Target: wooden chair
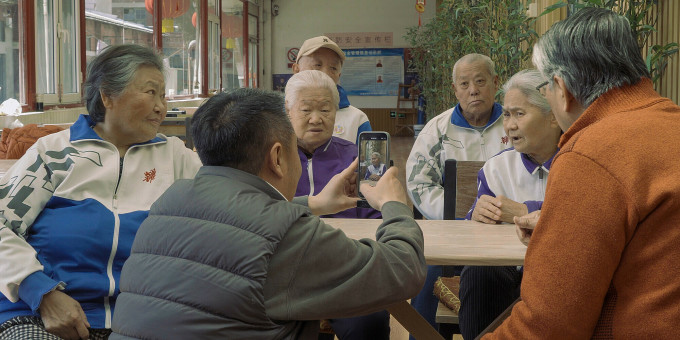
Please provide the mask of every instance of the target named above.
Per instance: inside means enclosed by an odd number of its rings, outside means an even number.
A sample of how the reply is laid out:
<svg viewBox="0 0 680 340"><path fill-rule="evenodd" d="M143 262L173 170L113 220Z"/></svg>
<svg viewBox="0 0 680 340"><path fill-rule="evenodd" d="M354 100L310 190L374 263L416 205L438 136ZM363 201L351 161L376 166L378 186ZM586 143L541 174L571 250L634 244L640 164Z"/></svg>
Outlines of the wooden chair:
<svg viewBox="0 0 680 340"><path fill-rule="evenodd" d="M458 161L451 159L445 161L444 172L444 220L464 219L477 196L477 178L479 170L483 167L485 161ZM440 333L448 333L443 335L448 336L455 327L441 326L442 325L457 325L459 322L458 317L458 313L453 311L439 301L435 319L440 325ZM454 292L458 297L458 291ZM442 271L447 271L445 267Z"/></svg>
<svg viewBox="0 0 680 340"><path fill-rule="evenodd" d="M458 161L451 159L445 161L444 172L444 220L464 219L475 200L477 195L477 176L479 171L484 165L485 161Z"/></svg>

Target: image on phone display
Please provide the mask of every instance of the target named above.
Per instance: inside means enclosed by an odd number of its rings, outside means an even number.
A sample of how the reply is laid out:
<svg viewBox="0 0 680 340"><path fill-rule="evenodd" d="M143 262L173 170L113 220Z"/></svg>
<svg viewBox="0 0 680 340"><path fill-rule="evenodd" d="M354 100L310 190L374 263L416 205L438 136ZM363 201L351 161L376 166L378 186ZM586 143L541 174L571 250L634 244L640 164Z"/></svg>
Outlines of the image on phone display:
<svg viewBox="0 0 680 340"><path fill-rule="evenodd" d="M390 164L389 145L390 138L388 132L373 131L369 132L362 132L359 137L358 154L359 162L359 166L357 182L361 185L366 184L374 186L377 182L387 170Z"/></svg>

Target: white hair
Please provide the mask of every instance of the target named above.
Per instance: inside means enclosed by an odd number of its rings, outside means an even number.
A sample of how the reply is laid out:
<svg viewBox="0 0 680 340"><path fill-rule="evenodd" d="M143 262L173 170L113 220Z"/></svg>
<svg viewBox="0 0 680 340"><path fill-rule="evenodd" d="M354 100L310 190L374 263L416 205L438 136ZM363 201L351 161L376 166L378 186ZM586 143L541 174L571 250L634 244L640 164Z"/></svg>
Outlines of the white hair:
<svg viewBox="0 0 680 340"><path fill-rule="evenodd" d="M306 70L294 74L287 82L285 90L285 96L286 108L290 109L296 102L300 92L304 89L311 88L324 88L330 91L332 102L336 110L339 108L339 93L336 85L332 78L331 78L322 71L314 70Z"/></svg>

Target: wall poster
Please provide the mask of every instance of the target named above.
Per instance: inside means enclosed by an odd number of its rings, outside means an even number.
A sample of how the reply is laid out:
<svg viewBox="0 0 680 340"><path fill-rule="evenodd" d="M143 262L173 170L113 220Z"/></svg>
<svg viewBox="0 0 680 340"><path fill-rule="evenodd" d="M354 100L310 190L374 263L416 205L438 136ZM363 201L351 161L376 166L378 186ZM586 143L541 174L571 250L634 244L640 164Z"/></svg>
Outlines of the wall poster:
<svg viewBox="0 0 680 340"><path fill-rule="evenodd" d="M404 76L404 48L367 48L365 49L343 49L346 55L346 59L343 65L340 83L347 93L347 95L358 96L397 96L399 83L403 82Z"/></svg>

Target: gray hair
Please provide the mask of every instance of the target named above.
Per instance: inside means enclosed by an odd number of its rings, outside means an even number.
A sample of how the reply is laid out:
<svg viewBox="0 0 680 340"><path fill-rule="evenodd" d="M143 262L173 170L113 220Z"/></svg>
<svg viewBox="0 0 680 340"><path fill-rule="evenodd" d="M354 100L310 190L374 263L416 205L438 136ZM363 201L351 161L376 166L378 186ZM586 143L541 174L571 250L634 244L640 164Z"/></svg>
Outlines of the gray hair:
<svg viewBox="0 0 680 340"><path fill-rule="evenodd" d="M381 156L382 155L378 152L375 152L371 153L371 156L377 156L379 159Z"/></svg>
<svg viewBox="0 0 680 340"><path fill-rule="evenodd" d="M541 37L534 47L533 63L552 84L553 77L558 76L562 78L567 89L585 109L601 95L614 88L635 84L643 77L650 77L636 40L633 34L628 19L609 10L598 8L583 8L565 20L556 23Z"/></svg>
<svg viewBox="0 0 680 340"><path fill-rule="evenodd" d="M453 67L452 74L452 83L456 84L455 83L456 79L456 71L459 64L467 64L479 62L483 62L492 78L496 76L495 63L488 56L480 54L475 53L471 53L464 56L457 60Z"/></svg>
<svg viewBox="0 0 680 340"><path fill-rule="evenodd" d="M332 78L321 71L315 70L305 70L307 71L302 71L295 74L288 80L285 90L285 97L287 109L291 108L297 100L300 92L306 88L324 88L330 91L332 102L336 110L338 109L340 100L337 86Z"/></svg>
<svg viewBox="0 0 680 340"><path fill-rule="evenodd" d="M538 86L546 80L539 70L522 70L514 75L503 85L502 90L504 94L512 89L516 89L526 96L527 99L530 104L540 109L542 113L546 115L550 113L551 109L550 105L546 99L536 88Z"/></svg>
<svg viewBox="0 0 680 340"><path fill-rule="evenodd" d="M131 82L134 78L136 71L142 66L149 66L154 67L163 73L164 69L163 61L160 55L150 48L138 45L130 44L124 44L120 45L112 45L107 47L97 56L91 61L87 68L87 78L84 85L85 89L85 93L84 97L89 115L94 122L103 122L106 111L102 99L101 94L114 98L120 95Z"/></svg>

